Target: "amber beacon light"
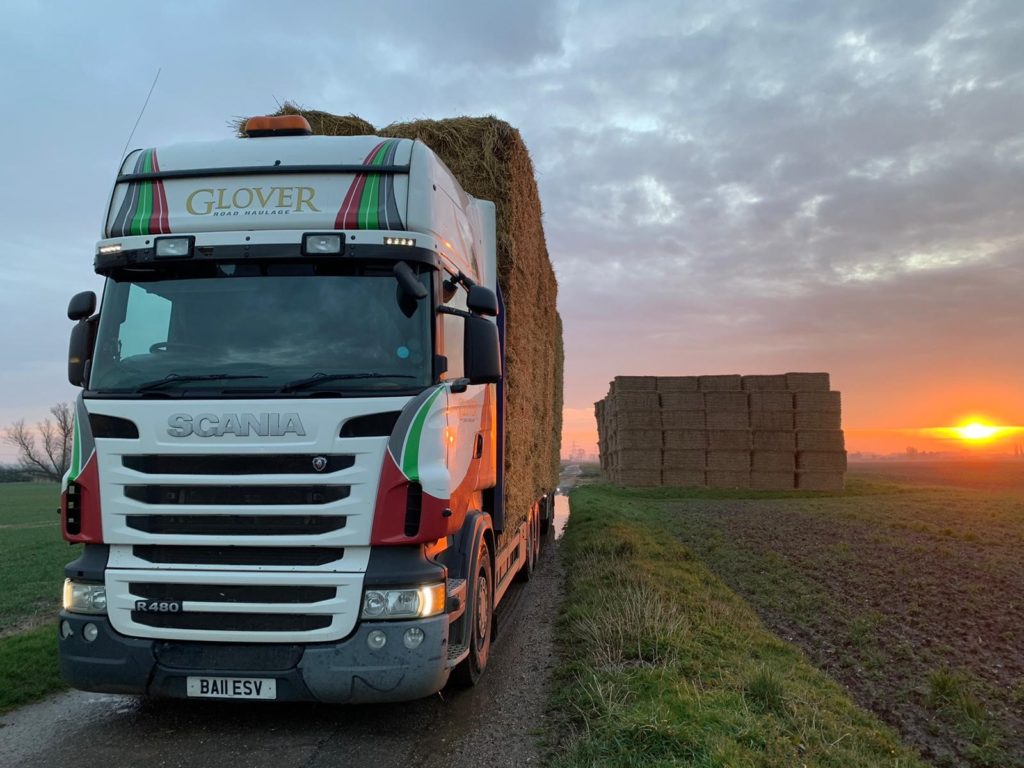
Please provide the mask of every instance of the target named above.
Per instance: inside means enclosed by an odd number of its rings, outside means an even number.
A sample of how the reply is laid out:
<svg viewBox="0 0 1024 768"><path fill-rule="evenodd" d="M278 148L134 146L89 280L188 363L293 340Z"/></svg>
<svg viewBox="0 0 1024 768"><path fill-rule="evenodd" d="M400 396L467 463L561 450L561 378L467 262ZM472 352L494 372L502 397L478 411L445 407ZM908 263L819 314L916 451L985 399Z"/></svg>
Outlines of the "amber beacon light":
<svg viewBox="0 0 1024 768"><path fill-rule="evenodd" d="M256 116L249 118L246 122L244 130L247 137L254 138L277 136L303 136L312 134L312 129L306 118L300 115L282 115L280 116Z"/></svg>

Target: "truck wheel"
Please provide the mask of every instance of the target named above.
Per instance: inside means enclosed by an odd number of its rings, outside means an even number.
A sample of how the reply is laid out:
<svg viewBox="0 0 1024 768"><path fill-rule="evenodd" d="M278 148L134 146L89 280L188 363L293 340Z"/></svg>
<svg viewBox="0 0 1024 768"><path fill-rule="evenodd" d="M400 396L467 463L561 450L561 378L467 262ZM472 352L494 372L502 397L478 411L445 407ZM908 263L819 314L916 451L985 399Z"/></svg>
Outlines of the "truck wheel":
<svg viewBox="0 0 1024 768"><path fill-rule="evenodd" d="M487 666L493 625L494 591L493 571L487 541L481 538L475 565L474 576L471 581L468 610L472 611L469 616L465 634L469 647L469 653L466 659L453 670L452 679L455 684L462 687L470 687L476 684Z"/></svg>

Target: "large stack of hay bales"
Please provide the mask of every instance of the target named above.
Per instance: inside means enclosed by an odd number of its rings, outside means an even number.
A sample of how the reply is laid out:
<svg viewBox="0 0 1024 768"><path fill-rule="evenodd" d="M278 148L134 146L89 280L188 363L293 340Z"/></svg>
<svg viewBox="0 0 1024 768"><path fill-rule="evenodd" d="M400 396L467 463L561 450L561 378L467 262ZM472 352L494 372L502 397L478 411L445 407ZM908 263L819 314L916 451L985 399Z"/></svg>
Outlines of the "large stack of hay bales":
<svg viewBox="0 0 1024 768"><path fill-rule="evenodd" d="M654 376L618 376L610 385L608 396L595 404L602 471L619 485L659 485L770 489L836 490L843 489L846 459L839 392L831 391L828 373L789 373L776 375Z"/></svg>
<svg viewBox="0 0 1024 768"><path fill-rule="evenodd" d="M532 162L518 130L495 117L424 120L393 124L379 130L355 115L339 116L286 104L275 114L299 114L306 117L316 135L370 135L421 140L438 155L468 194L496 204L498 279L503 295L506 318L506 352L505 529L511 530L525 520L533 502L558 485L561 434L563 349L561 320L556 310L557 282L546 248L539 197Z"/></svg>

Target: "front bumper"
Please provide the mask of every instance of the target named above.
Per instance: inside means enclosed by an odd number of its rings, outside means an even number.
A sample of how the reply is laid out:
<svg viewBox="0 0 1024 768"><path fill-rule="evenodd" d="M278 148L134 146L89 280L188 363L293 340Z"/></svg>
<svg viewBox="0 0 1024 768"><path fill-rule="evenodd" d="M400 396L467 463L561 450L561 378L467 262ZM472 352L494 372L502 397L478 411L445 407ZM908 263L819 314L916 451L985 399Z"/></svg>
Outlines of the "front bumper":
<svg viewBox="0 0 1024 768"><path fill-rule="evenodd" d="M351 636L339 642L308 644L237 644L158 641L127 637L115 631L106 616L91 616L61 612L58 626L60 671L64 680L72 687L90 691L185 698L187 676L270 678L277 680L277 701L317 701L330 703L398 702L430 696L444 686L448 678L448 615L411 621L361 622ZM419 647L411 651L404 646L401 638L406 629L416 626L426 635ZM389 638L384 648L372 651L366 642L369 631L382 629ZM88 622L97 626L98 636L91 642L85 641L82 630ZM60 637L60 626L66 620L73 631L67 638Z"/></svg>

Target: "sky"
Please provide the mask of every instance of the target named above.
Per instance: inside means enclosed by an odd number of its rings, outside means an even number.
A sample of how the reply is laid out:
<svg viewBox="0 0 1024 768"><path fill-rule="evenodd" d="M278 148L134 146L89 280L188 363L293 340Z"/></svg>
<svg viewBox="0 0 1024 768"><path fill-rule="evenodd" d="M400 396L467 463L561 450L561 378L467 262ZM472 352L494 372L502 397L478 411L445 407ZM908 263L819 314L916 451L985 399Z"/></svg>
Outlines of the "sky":
<svg viewBox="0 0 1024 768"><path fill-rule="evenodd" d="M102 287L92 270L94 248L118 161L158 68L160 77L130 147L229 137L232 118L273 111L284 100L337 113L356 113L378 126L409 119L493 113L519 128L534 158L566 332L565 446L594 450L593 406L613 376L829 371L842 400L850 451L904 450L927 428L952 425L972 413L1003 425L1024 425L1024 44L1024 6L1016 0L883 0L876 2L666 2L519 0L515 2L206 2L5 3L0 31L0 70L6 97L0 139L8 149L0 192L0 225L8 250L0 265L0 299L8 330L0 336L0 425L43 417L49 404L76 395L66 382L67 300L74 292Z"/></svg>

